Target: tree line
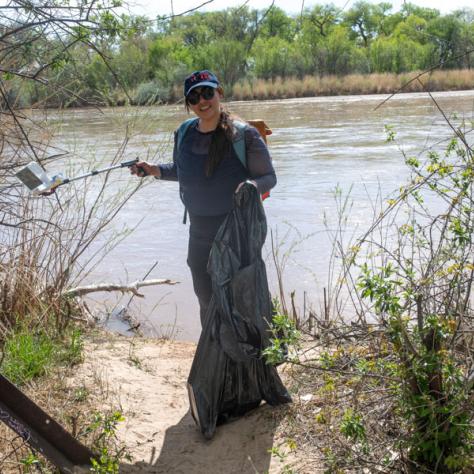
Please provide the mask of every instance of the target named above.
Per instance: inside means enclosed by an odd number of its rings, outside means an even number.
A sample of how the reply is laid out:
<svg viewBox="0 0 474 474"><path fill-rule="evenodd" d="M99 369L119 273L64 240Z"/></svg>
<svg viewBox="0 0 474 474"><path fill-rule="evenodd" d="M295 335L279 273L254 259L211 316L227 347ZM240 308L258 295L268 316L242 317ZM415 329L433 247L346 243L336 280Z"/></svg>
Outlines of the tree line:
<svg viewBox="0 0 474 474"><path fill-rule="evenodd" d="M101 18L104 34L96 33L90 40L93 48L81 41L64 51L60 40L46 37L32 48L25 47L22 53L33 63L46 54L52 67L47 70L48 90L39 82L30 83L25 87L12 87L11 92L21 106L44 101L58 105L77 105L84 101L113 104L130 102L138 104L173 101L181 96L181 84L184 76L194 70L207 68L216 72L227 88L246 81L258 79L269 80L335 75L382 73L401 73L438 66L444 69L470 69L473 64L474 38L474 9L465 8L443 16L438 10L406 3L396 12L388 1L376 4L360 1L344 11L331 4L320 5L304 9L299 15L291 15L274 5L266 10L256 10L245 6L210 12L197 11L182 16L150 18L128 16ZM52 97L51 88L56 83L74 95L60 93L60 87ZM16 75L10 79L19 83Z"/></svg>

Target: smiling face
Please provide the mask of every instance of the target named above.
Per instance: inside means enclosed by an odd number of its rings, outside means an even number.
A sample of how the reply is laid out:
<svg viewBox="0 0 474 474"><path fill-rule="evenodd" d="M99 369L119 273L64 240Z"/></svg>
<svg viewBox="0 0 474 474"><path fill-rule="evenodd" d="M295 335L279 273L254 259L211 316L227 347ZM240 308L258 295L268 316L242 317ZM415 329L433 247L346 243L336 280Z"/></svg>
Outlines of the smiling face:
<svg viewBox="0 0 474 474"><path fill-rule="evenodd" d="M220 88L214 89L208 86L201 87L198 87L192 90L188 95L187 106L197 115L200 120L200 127L207 129L214 129L219 121L221 109L220 105L222 96L222 91ZM195 104L191 103L196 101L197 99L199 101Z"/></svg>

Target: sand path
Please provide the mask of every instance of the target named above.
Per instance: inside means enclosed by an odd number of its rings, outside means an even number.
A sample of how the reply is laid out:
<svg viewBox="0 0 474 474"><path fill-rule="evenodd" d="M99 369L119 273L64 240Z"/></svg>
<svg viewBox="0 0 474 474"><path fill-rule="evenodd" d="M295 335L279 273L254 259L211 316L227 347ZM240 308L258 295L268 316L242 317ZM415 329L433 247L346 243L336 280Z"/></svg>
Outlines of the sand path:
<svg viewBox="0 0 474 474"><path fill-rule="evenodd" d="M127 420L119 425L118 438L125 444L133 458L132 463L122 465L121 473L221 473L258 474L282 472L286 463L268 452L273 447L281 444L276 435L278 424L276 414L277 409L264 405L241 419L219 427L215 436L211 441L204 440L194 423L189 410L186 388L186 380L191 366L196 344L183 342L150 340L139 338L130 338L107 334L88 343L86 350L86 359L75 376L74 383L83 383L91 390L102 392L113 408L121 410Z"/></svg>

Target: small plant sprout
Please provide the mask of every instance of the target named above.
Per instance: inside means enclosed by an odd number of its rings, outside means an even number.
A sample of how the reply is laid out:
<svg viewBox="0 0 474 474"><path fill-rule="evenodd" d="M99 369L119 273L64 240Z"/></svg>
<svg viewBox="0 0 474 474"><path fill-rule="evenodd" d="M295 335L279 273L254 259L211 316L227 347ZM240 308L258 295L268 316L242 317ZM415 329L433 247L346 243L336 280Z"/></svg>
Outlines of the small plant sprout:
<svg viewBox="0 0 474 474"><path fill-rule="evenodd" d="M282 314L280 307L276 299L274 302L274 309L271 330L270 345L264 349L263 354L268 364L279 364L286 361L291 361L289 354L290 349L299 347L300 340L301 336L300 332L296 329L296 325L294 321L289 318L287 314Z"/></svg>

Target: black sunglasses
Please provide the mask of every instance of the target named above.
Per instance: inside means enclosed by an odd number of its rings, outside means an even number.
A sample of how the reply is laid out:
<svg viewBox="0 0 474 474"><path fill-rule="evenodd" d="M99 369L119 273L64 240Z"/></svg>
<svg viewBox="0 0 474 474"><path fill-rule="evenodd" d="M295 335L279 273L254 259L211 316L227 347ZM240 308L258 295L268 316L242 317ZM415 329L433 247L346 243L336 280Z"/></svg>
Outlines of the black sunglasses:
<svg viewBox="0 0 474 474"><path fill-rule="evenodd" d="M215 88L210 87L206 86L207 87L202 87L200 92L194 89L195 90L190 91L188 95L186 96L186 100L189 104L193 105L197 105L199 102L201 97L205 100L210 100L214 97L215 93Z"/></svg>

